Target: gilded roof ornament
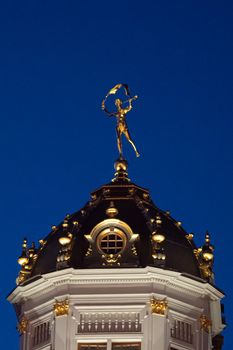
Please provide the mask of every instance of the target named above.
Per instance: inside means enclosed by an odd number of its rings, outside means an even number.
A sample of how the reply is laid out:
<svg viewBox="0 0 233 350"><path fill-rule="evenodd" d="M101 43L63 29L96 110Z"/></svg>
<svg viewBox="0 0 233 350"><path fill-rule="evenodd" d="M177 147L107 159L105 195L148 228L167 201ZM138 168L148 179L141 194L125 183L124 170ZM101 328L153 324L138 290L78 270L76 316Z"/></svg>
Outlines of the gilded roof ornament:
<svg viewBox="0 0 233 350"><path fill-rule="evenodd" d="M198 248L199 249L194 249L194 253L199 263L199 267L203 278L204 278L209 282L213 283L214 279L213 269L214 253L214 248L210 243L210 236L207 230L205 237L205 242L203 246Z"/></svg>
<svg viewBox="0 0 233 350"><path fill-rule="evenodd" d="M117 216L118 212L117 208L115 208L114 203L115 202L111 201L109 206L106 210L106 215L111 218L112 218L116 216Z"/></svg>
<svg viewBox="0 0 233 350"><path fill-rule="evenodd" d="M209 333L211 329L212 324L211 319L210 321L206 315L201 315L200 320L200 324L201 330L202 328L205 332Z"/></svg>
<svg viewBox="0 0 233 350"><path fill-rule="evenodd" d="M132 110L132 102L136 100L139 97L136 95L131 97L130 91L128 85L124 84L117 84L111 89L109 91L103 101L101 106L103 111L110 116L115 116L117 120L116 132L117 136L117 143L120 159L123 159L122 142L122 134L124 134L127 140L132 146L138 158L140 155L130 135L127 124L126 119L126 114ZM122 89L126 98L124 101L117 97L114 102L117 110L115 111L109 111L106 107L106 101L110 95L114 95L121 89Z"/></svg>
<svg viewBox="0 0 233 350"><path fill-rule="evenodd" d="M60 301L56 301L56 303L54 305L54 311L56 316L68 315L69 311L69 302L66 298L66 300Z"/></svg>
<svg viewBox="0 0 233 350"><path fill-rule="evenodd" d="M28 239L24 238L22 246L22 251L21 255L18 259L18 263L19 265L24 266L28 263L29 259L27 251L27 240Z"/></svg>
<svg viewBox="0 0 233 350"><path fill-rule="evenodd" d="M192 241L192 240L194 236L194 234L192 233L190 233L185 236L188 241Z"/></svg>
<svg viewBox="0 0 233 350"><path fill-rule="evenodd" d="M18 324L17 327L18 332L21 334L26 333L28 325L28 321L26 317L24 315Z"/></svg>
<svg viewBox="0 0 233 350"><path fill-rule="evenodd" d="M153 297L150 302L151 309L151 313L154 314L165 315L165 313L167 309L168 304L166 300L160 300L156 299Z"/></svg>

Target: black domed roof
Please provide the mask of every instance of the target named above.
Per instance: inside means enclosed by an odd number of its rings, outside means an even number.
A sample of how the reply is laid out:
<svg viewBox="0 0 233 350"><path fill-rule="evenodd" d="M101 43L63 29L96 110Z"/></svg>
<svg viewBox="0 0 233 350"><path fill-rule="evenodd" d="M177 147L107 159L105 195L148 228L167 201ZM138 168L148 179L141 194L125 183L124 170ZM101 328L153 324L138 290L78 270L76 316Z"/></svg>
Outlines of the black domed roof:
<svg viewBox="0 0 233 350"><path fill-rule="evenodd" d="M136 185L127 178L127 164L119 161L116 165L117 172L112 182L101 187L91 194L91 200L80 210L66 217L65 222L53 228L52 232L45 238L37 251L28 277L32 277L69 267L78 268L143 267L148 265L190 274L197 277L201 276L198 262L193 251L196 247L193 242L178 222L173 219L168 212L164 212L153 203L147 190ZM153 234L161 234L165 238L163 242L153 242ZM68 237L68 243L61 245L61 237Z"/></svg>

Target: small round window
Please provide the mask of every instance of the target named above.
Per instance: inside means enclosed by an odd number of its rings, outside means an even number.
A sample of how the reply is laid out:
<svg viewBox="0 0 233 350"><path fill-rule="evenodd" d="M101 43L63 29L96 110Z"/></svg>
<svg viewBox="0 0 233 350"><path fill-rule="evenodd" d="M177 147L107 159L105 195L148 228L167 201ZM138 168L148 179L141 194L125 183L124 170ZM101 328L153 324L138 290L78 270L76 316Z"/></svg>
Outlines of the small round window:
<svg viewBox="0 0 233 350"><path fill-rule="evenodd" d="M119 254L124 250L126 243L126 237L123 231L119 230L121 229L111 227L104 230L99 234L97 240L98 244L98 248L101 253L101 254L110 255L114 255Z"/></svg>

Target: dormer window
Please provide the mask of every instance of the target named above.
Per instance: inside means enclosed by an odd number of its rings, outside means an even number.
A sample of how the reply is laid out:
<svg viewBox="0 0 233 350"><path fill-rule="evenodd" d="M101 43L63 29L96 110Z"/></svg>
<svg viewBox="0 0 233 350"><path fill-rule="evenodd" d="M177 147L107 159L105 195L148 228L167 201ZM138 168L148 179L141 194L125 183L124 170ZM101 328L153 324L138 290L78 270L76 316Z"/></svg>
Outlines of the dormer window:
<svg viewBox="0 0 233 350"><path fill-rule="evenodd" d="M91 248L89 249L95 249L92 247L96 247L97 254L101 255L102 261L103 261L102 265L113 266L119 266L120 262L121 256L128 247L129 249L137 238L138 238L138 234L133 233L132 229L124 222L120 220L115 218L110 218L112 219L107 219L101 222L94 227L89 235L85 235L90 244Z"/></svg>
<svg viewBox="0 0 233 350"><path fill-rule="evenodd" d="M123 251L126 245L126 237L125 233L121 230L117 228L113 227L111 227L104 230L98 235L97 240L97 247L101 254L110 255L114 255L121 254Z"/></svg>

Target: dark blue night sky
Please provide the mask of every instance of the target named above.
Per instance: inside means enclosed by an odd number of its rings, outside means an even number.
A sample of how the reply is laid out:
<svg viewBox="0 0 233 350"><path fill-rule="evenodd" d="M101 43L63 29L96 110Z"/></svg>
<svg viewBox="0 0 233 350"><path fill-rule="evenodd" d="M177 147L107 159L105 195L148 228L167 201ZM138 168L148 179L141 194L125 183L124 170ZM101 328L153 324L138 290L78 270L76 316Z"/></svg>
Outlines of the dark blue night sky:
<svg viewBox="0 0 233 350"><path fill-rule="evenodd" d="M113 163L118 156L115 135L115 120L104 115L100 108L102 99L110 88L117 83L127 83L139 98L134 105L134 110L128 114L128 126L142 155L137 159L130 145L124 142L124 151L129 163L129 177L139 185L150 189L153 200L160 208L171 211L171 215L182 222L186 231L195 233L195 241L199 246L203 243L205 231L209 229L215 249L215 269L217 286L226 292L225 304L228 328L225 332L224 350L231 349L230 333L233 309L231 297L233 230L232 220L233 78L233 1L189 1L181 0L161 1L43 1L9 1L0 3L0 141L1 163L0 183L1 243L1 299L0 328L6 342L5 349L18 349L18 340L14 310L4 297L14 288L18 270L17 259L21 252L21 241L26 235L31 243L45 237L52 226L61 222L66 214L78 210L89 198L89 192L113 178Z"/></svg>

